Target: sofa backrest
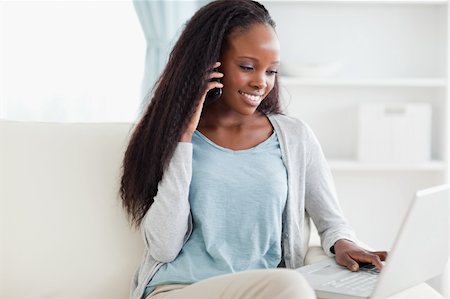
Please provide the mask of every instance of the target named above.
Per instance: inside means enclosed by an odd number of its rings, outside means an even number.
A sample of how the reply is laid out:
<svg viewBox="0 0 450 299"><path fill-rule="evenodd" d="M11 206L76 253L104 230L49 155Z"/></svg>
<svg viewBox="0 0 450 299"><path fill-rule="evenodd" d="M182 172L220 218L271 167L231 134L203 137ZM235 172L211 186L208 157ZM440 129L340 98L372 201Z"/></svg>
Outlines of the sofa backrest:
<svg viewBox="0 0 450 299"><path fill-rule="evenodd" d="M0 298L17 299L70 299L102 299L127 298L132 275L141 260L143 245L140 233L129 226L118 195L122 159L132 125L124 123L71 124L0 121Z"/></svg>

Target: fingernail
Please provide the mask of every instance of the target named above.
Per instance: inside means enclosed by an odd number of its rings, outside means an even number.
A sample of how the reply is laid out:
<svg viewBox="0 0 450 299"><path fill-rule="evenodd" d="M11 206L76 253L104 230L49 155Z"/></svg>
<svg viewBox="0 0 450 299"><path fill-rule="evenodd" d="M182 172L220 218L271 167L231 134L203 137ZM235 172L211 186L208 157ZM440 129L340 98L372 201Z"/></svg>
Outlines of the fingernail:
<svg viewBox="0 0 450 299"><path fill-rule="evenodd" d="M356 272L358 270L358 266L357 265L353 265L352 267L352 271Z"/></svg>

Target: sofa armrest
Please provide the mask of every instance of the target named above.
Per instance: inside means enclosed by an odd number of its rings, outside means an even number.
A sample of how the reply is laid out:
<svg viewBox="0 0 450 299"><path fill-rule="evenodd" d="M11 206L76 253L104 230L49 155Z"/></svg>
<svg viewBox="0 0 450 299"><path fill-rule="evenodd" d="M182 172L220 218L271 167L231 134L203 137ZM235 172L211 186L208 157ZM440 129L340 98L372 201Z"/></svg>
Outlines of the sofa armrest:
<svg viewBox="0 0 450 299"><path fill-rule="evenodd" d="M314 224L314 223L311 222L310 227L310 238L307 251L304 262L305 265L310 265L314 263L316 263L324 259L328 258L328 257L325 252L321 246L320 238L317 230ZM371 250L372 250L370 246L359 241L358 240L358 245L366 249Z"/></svg>
<svg viewBox="0 0 450 299"><path fill-rule="evenodd" d="M328 257L324 251L321 246L310 246L306 254L305 259L304 261L305 265L310 265L318 262L323 260L324 259L328 258Z"/></svg>
<svg viewBox="0 0 450 299"><path fill-rule="evenodd" d="M311 220L310 227L310 236L307 253L306 254L304 262L305 265L310 265L314 263L316 263L324 259L328 258L328 257L325 252L321 246L320 238L316 228L313 222Z"/></svg>

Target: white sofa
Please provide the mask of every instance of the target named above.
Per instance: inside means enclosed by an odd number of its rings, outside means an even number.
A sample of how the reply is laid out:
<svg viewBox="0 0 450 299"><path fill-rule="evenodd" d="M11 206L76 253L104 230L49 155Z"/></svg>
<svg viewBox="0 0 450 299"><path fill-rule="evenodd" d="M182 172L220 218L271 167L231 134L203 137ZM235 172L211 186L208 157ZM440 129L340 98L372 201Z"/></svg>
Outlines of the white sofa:
<svg viewBox="0 0 450 299"><path fill-rule="evenodd" d="M127 123L70 124L0 121L0 299L128 299L129 284L133 273L140 261L143 248L140 233L130 228L123 212L118 194L122 159L132 125ZM408 291L416 298L442 298L425 284ZM318 247L317 235L313 234L308 262L320 260L324 253ZM394 298L408 298L405 292Z"/></svg>

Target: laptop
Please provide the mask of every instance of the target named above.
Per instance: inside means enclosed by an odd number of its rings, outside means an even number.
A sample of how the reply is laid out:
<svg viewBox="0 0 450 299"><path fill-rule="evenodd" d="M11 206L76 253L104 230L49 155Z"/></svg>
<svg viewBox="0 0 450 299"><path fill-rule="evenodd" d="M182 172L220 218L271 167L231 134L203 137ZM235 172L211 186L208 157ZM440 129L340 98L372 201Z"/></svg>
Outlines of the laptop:
<svg viewBox="0 0 450 299"><path fill-rule="evenodd" d="M430 279L442 273L449 258L448 244L449 232L448 224L449 210L449 185L441 185L417 192L404 219L391 250L381 272L371 265L362 265L359 272L352 272L336 263L334 258L329 258L315 264L302 267L297 269L311 285L319 298L330 299L354 299L368 298L375 299L386 298L401 291Z"/></svg>

